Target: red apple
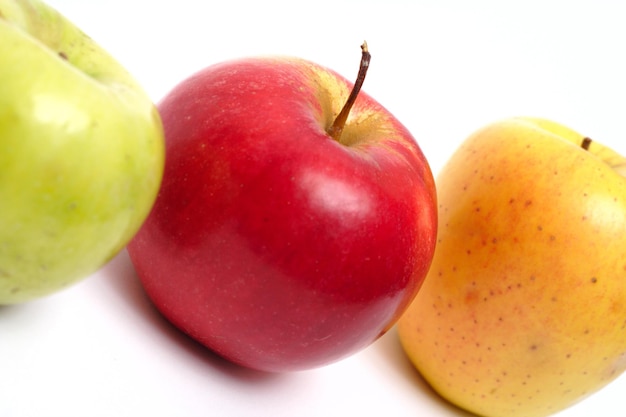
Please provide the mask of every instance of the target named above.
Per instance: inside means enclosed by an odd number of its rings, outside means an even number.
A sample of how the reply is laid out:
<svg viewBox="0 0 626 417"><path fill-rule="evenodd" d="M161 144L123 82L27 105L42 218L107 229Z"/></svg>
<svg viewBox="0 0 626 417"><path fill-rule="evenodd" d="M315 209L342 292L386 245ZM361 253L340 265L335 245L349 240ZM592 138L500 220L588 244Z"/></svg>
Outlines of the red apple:
<svg viewBox="0 0 626 417"><path fill-rule="evenodd" d="M394 324L416 294L431 263L436 237L436 195L430 167L410 132L384 108L364 93L357 96L370 57L365 46L357 88L333 71L301 59L280 57L250 58L212 65L180 83L159 104L166 136L166 163L162 187L151 214L127 249L149 297L165 317L190 336L234 363L265 371L293 371L321 366L345 357L371 344Z"/></svg>

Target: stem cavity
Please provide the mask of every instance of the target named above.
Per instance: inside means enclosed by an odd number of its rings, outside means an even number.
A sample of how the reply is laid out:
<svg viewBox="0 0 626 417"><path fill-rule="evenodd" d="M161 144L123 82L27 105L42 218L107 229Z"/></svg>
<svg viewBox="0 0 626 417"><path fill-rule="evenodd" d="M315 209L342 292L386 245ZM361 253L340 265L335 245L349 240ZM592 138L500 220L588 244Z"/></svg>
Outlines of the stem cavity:
<svg viewBox="0 0 626 417"><path fill-rule="evenodd" d="M363 42L361 46L362 53L358 75L351 92L347 100L342 109L327 132L334 140L339 141L349 114L351 109L354 104L364 82L371 58L368 48L367 43Z"/></svg>

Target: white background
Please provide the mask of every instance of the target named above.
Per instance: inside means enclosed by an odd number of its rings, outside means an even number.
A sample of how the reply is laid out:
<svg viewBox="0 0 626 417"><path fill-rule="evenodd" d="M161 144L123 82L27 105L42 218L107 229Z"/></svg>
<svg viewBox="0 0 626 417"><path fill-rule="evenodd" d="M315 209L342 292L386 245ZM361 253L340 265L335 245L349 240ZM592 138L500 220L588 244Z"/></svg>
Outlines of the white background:
<svg viewBox="0 0 626 417"><path fill-rule="evenodd" d="M332 68L351 79L356 75L362 40L367 40L373 57L364 90L386 106L412 131L436 173L460 141L485 123L515 115L546 116L626 153L626 13L619 1L536 0L514 1L477 0L367 1L316 0L307 2L243 1L229 0L217 1L49 0L56 7L113 54L134 74L156 103L178 82L206 65L245 55L285 54L301 56ZM162 319L145 298L125 251L99 272L65 291L21 306L0 307L0 417L14 417L328 416L470 416L440 400L425 384L403 355L394 330L364 351L344 361L312 371L272 376L231 365L190 341ZM561 413L558 417L624 417L621 398L626 389L624 376L595 395Z"/></svg>

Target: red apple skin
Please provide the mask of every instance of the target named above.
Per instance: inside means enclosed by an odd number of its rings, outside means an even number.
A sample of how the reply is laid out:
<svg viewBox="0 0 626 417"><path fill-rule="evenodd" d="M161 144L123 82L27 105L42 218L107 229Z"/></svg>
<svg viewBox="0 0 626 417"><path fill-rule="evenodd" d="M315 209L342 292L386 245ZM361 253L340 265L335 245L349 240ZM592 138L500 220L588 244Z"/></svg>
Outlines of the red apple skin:
<svg viewBox="0 0 626 417"><path fill-rule="evenodd" d="M161 313L177 327L226 359L247 367L272 372L296 371L322 366L351 355L372 343L392 326L417 293L432 261L436 236L436 194L430 167L413 137L389 112L363 93L358 96L340 143L325 133L346 100L352 84L335 73L310 62L291 58L248 58L210 66L177 85L159 104L166 135L166 166L160 193L148 219L127 249L146 292Z"/></svg>

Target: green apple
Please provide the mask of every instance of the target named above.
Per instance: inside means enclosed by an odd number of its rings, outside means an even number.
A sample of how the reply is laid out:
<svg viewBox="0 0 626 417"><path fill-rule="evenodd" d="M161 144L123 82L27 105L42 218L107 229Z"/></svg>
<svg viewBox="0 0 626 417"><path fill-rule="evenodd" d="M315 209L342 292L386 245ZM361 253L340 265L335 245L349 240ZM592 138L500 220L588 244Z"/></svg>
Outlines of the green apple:
<svg viewBox="0 0 626 417"><path fill-rule="evenodd" d="M54 9L36 0L0 0L0 305L24 302L53 292L94 272L124 247L137 231L150 210L159 188L164 162L164 142L160 118L152 101L125 69L91 39Z"/></svg>
<svg viewBox="0 0 626 417"><path fill-rule="evenodd" d="M561 124L542 119L515 118L491 124L471 135L452 156L436 178L439 209L438 240L432 265L422 288L399 322L399 336L409 357L432 387L449 401L478 415L490 417L542 417L556 413L600 389L620 375L626 368L626 199L625 157Z"/></svg>

